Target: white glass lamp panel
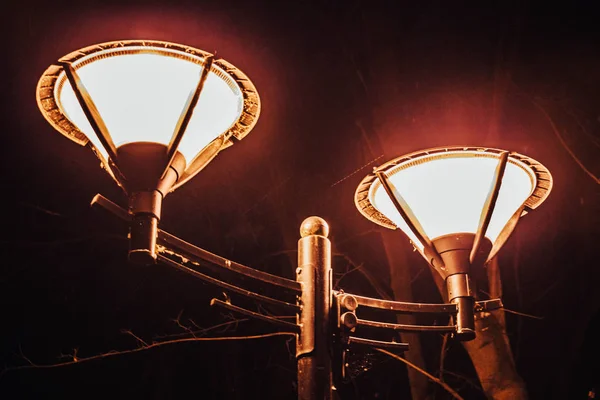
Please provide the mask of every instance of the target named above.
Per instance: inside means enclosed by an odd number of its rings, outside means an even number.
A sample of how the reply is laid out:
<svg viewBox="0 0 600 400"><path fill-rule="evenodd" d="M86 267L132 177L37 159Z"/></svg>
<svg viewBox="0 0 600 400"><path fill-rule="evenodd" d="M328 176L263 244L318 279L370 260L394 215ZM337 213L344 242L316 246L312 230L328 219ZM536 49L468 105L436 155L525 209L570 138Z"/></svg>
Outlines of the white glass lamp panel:
<svg viewBox="0 0 600 400"><path fill-rule="evenodd" d="M168 144L173 134L176 124L190 93L197 85L200 76L201 66L190 61L157 54L136 53L103 58L78 68L77 72L95 104L116 146L138 141ZM191 136L182 141L180 150L188 162L207 144L233 124L240 114L240 95L236 93L221 79L212 72L208 77L202 94L186 133ZM106 153L86 118L77 100L69 82L65 81L57 97L58 102L66 115L92 142L106 159ZM201 106L207 109L201 110Z"/></svg>
<svg viewBox="0 0 600 400"><path fill-rule="evenodd" d="M388 178L407 202L429 238L433 240L444 235L454 233L476 233L483 206L489 192L498 160L494 158L482 157L458 157L454 158L441 158L415 165L397 172ZM506 169L503 183L486 236L493 242L510 217L531 193L532 185L530 175L519 167L509 163ZM382 187L378 186L372 198L375 207L406 233L419 249L423 248L395 208Z"/></svg>
<svg viewBox="0 0 600 400"><path fill-rule="evenodd" d="M211 72L208 76L201 94L185 133L179 146L179 150L185 157L188 165L198 153L216 138L231 128L241 115L243 107L243 95L239 89L233 90L223 79ZM198 80L194 83L194 89L197 84Z"/></svg>

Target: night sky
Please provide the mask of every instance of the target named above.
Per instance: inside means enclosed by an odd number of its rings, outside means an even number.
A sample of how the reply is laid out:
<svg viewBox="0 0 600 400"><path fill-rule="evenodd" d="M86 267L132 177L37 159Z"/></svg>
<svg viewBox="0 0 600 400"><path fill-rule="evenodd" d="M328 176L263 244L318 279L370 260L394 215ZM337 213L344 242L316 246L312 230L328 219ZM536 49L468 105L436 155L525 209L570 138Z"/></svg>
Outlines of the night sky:
<svg viewBox="0 0 600 400"><path fill-rule="evenodd" d="M114 218L88 207L97 192L124 206L127 199L89 150L65 139L44 120L35 103L35 85L46 67L69 52L95 43L129 39L150 39L177 42L212 52L239 67L256 85L263 108L256 127L245 139L223 152L194 179L165 199L161 228L221 256L287 278L294 278L298 227L307 216L318 215L330 222L336 286L361 295L378 296L367 274L389 293L389 271L381 237L392 238L406 254L407 263L392 268L410 268L414 301L442 302L426 265L401 233L388 231L365 220L354 206L354 190L371 168L399 155L435 146L466 145L501 148L525 154L543 163L554 175L554 188L546 202L523 219L500 255L505 308L544 319L507 314L507 330L517 366L532 399L586 399L589 388L600 388L598 353L600 294L600 270L596 253L600 230L600 36L592 2L558 6L511 1L450 5L442 1L401 2L334 1L316 2L204 1L124 2L84 1L14 1L5 8L2 89L4 211L0 276L0 398L295 399L294 341L282 335L249 341L209 341L180 343L58 367L39 367L115 351L134 350L144 343L185 337L186 329L202 330L205 337L260 335L277 329L209 306L212 297L223 298L221 291L162 265L143 267L127 264L127 230ZM365 353L355 361L367 368L338 388L344 399L395 399L410 396L405 367L397 361ZM484 399L473 368L460 343L450 343L444 368L454 373L446 382L468 399ZM422 335L428 372L438 373L441 337L435 334ZM451 398L442 389L436 388L435 399Z"/></svg>

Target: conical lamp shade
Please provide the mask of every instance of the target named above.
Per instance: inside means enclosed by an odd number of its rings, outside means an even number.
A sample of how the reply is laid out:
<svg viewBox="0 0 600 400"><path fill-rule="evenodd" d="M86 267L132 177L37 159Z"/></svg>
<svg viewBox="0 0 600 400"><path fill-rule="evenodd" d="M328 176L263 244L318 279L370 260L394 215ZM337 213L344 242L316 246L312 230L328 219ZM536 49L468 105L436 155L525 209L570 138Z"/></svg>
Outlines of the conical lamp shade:
<svg viewBox="0 0 600 400"><path fill-rule="evenodd" d="M402 198L430 240L453 234L477 234L480 219L492 186L502 150L456 147L425 150L395 159L376 169L385 173L389 183ZM512 152L508 157L493 210L484 236L495 244L516 211L524 207L523 213L536 207L547 197L552 185L552 179L547 169L534 160ZM356 204L360 211L371 220L389 228L399 228L409 237L417 249L423 251L424 245L398 211L379 179L373 174L363 180L356 193Z"/></svg>
<svg viewBox="0 0 600 400"><path fill-rule="evenodd" d="M201 75L204 59L211 54L196 49L170 43L151 41L127 41L106 43L79 50L62 58L73 66L95 105L116 147L137 142L148 142L168 145L190 94L197 86ZM259 99L255 89L247 77L233 66L222 60L217 60L213 64L178 148L185 159L188 169L194 166L194 161L203 150L217 139L221 138L219 150L232 135L240 139L247 134L256 121L259 111ZM44 115L60 132L83 145L89 140L103 161L107 161L109 155L92 128L82 108L64 71L58 67L51 66L42 77L38 86L38 103Z"/></svg>

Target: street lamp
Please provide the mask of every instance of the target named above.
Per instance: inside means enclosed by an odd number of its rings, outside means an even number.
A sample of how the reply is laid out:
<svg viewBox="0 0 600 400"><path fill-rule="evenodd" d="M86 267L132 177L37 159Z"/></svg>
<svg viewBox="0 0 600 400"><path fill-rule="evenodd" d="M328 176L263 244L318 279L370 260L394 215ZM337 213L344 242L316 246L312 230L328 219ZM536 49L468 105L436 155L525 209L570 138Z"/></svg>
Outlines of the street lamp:
<svg viewBox="0 0 600 400"><path fill-rule="evenodd" d="M541 163L523 155L498 149L453 146L429 149L398 157L378 167L360 183L355 195L355 203L360 212L370 220L387 228L402 230L421 254L446 283L449 301L458 305L456 336L465 341L475 338L473 308L474 302L468 275L470 268L475 265L483 265L492 259L508 239L521 217L541 204L547 197L552 187L552 178L549 172Z"/></svg>
<svg viewBox="0 0 600 400"><path fill-rule="evenodd" d="M221 151L247 135L255 124L260 112L260 100L253 83L238 69L223 59L214 60L213 54L191 47L167 42L139 40L109 42L87 47L68 54L46 70L38 83L36 100L43 115L59 132L80 145L88 145L96 154L104 168L129 196L129 210L132 216L129 258L132 262L147 264L156 261L155 241L163 197L186 182L202 169Z"/></svg>
<svg viewBox="0 0 600 400"><path fill-rule="evenodd" d="M296 314L296 323L286 320L290 315L269 315L233 304L230 298L211 300L211 305L276 325L280 331L295 334L298 372L298 398L304 400L331 399L335 382L345 374L345 357L351 346L362 345L406 351L410 344L358 336L364 326L393 333L405 331L451 333L460 341L475 338L474 312L502 308L501 299L475 301L471 292L468 274L471 267L489 261L505 243L521 216L538 206L547 196L553 184L549 171L535 160L519 154L489 148L457 147L431 149L396 158L377 168L361 182L356 192L355 201L360 212L372 221L389 228L403 230L426 260L446 281L449 303L433 304L390 301L362 296L332 289L331 248L328 223L318 217L309 217L301 224L296 279L291 280L248 267L204 250L158 228L162 198L193 177L222 150L247 135L257 121L261 103L254 87L244 74L224 60L214 60L211 54L187 46L157 41L120 41L91 46L69 54L47 69L38 83L37 102L44 116L58 131L79 144L89 146L99 158L103 167L129 196L128 210L97 194L91 205L105 209L127 223L130 229L130 261L143 264L158 262L253 301ZM410 325L362 319L358 308L386 310L398 313L428 313L449 315L455 322L448 326ZM249 281L258 281L277 288L277 297L270 297L242 287ZM226 282L219 273L227 271L229 279L239 283Z"/></svg>

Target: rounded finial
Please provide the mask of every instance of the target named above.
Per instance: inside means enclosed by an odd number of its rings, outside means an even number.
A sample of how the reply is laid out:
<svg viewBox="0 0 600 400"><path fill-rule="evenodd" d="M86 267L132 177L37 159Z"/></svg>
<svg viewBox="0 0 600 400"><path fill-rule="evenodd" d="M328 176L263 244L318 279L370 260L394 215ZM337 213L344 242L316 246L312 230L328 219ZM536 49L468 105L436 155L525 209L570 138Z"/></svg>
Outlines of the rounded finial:
<svg viewBox="0 0 600 400"><path fill-rule="evenodd" d="M301 225L300 229L300 233L301 237L305 237L311 235L318 235L328 237L329 233L329 227L326 221L318 216L312 216L305 219Z"/></svg>

